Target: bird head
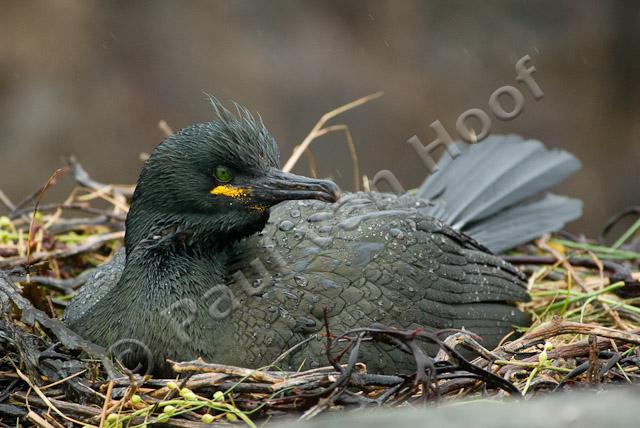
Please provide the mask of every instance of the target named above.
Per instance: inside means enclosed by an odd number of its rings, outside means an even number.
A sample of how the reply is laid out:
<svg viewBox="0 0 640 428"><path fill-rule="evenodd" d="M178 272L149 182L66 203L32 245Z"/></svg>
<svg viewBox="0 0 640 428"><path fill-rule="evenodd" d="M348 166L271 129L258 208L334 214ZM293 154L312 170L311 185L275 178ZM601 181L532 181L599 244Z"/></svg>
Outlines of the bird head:
<svg viewBox="0 0 640 428"><path fill-rule="evenodd" d="M240 238L260 231L268 219L270 207L283 201L301 199L316 199L327 202L336 202L340 191L333 181L314 179L285 172L279 169L279 157L277 145L260 118L256 119L244 108L236 105L237 112L235 116L211 96L212 104L217 114L217 121L192 125L168 137L156 147L142 169L127 220L126 244L128 249L155 231L154 227L176 224L190 232L229 239Z"/></svg>

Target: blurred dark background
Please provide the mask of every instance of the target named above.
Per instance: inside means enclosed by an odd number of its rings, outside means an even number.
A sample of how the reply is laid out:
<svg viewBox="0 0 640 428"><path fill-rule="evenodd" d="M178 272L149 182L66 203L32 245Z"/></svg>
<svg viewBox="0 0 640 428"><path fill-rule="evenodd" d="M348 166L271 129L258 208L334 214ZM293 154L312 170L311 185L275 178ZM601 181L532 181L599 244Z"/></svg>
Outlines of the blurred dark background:
<svg viewBox="0 0 640 428"><path fill-rule="evenodd" d="M464 111L475 106L486 110L489 96L496 88L508 84L524 88L514 81L516 60L529 53L537 70L534 76L546 95L537 103L526 90L524 112L510 123L493 120L492 133L518 133L573 152L583 161L583 169L558 190L585 200L585 216L569 229L596 235L610 216L625 207L639 204L640 121L640 2L630 1L304 1L0 1L0 187L16 202L44 183L64 157L74 153L95 178L104 182L133 183L141 166L138 154L150 151L163 137L156 123L163 118L175 129L213 117L202 91L214 94L225 101L235 100L260 113L279 143L284 161L323 113L361 96L381 90L385 96L342 116L336 123L346 123L352 131L364 173L371 177L380 169L391 169L407 188L418 185L427 172L406 140L416 134L425 144L436 137L428 125L438 118L455 138L455 119ZM350 159L342 134L323 138L313 146L321 176L333 176L343 188L352 188ZM68 190L61 181L46 197L59 200ZM307 172L304 160L295 171Z"/></svg>

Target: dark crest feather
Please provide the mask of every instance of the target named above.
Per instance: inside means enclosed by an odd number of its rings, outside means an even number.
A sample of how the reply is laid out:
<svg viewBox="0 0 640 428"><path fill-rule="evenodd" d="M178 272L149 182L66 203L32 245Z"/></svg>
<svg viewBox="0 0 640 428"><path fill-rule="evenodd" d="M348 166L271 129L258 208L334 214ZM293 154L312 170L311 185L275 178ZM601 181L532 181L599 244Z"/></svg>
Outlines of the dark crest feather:
<svg viewBox="0 0 640 428"><path fill-rule="evenodd" d="M237 114L235 115L223 105L221 101L213 95L205 93L209 100L216 114L221 133L224 137L237 143L240 142L246 143L245 149L251 152L251 154L260 158L265 158L266 163L274 165L279 165L279 156L276 143L264 124L263 120L258 113L258 120L254 117L248 109L235 101L233 103L235 107Z"/></svg>

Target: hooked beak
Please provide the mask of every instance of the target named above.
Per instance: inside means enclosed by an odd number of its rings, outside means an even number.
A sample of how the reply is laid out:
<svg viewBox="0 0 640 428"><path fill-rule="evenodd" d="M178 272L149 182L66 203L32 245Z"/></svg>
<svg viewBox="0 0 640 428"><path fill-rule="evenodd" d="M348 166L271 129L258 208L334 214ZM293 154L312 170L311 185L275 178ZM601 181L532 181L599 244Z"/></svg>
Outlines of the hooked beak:
<svg viewBox="0 0 640 428"><path fill-rule="evenodd" d="M252 202L271 206L284 201L290 200L315 199L331 203L336 202L339 198L340 194L340 190L336 184L329 180L314 179L290 173L285 172L275 168L271 168L267 174L257 179L246 187L249 192Z"/></svg>

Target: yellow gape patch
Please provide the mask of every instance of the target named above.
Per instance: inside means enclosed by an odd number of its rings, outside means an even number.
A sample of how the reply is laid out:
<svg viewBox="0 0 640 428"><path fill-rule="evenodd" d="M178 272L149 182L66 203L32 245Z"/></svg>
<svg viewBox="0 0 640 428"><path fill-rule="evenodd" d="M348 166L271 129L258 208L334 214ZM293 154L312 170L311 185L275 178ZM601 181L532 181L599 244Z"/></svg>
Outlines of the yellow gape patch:
<svg viewBox="0 0 640 428"><path fill-rule="evenodd" d="M267 210L269 206L256 204L257 205L251 205L250 208L258 212L262 212L261 213Z"/></svg>
<svg viewBox="0 0 640 428"><path fill-rule="evenodd" d="M222 195L238 199L244 198L248 196L249 194L247 190L242 188L235 187L227 185L220 185L213 188L209 193L216 195Z"/></svg>

